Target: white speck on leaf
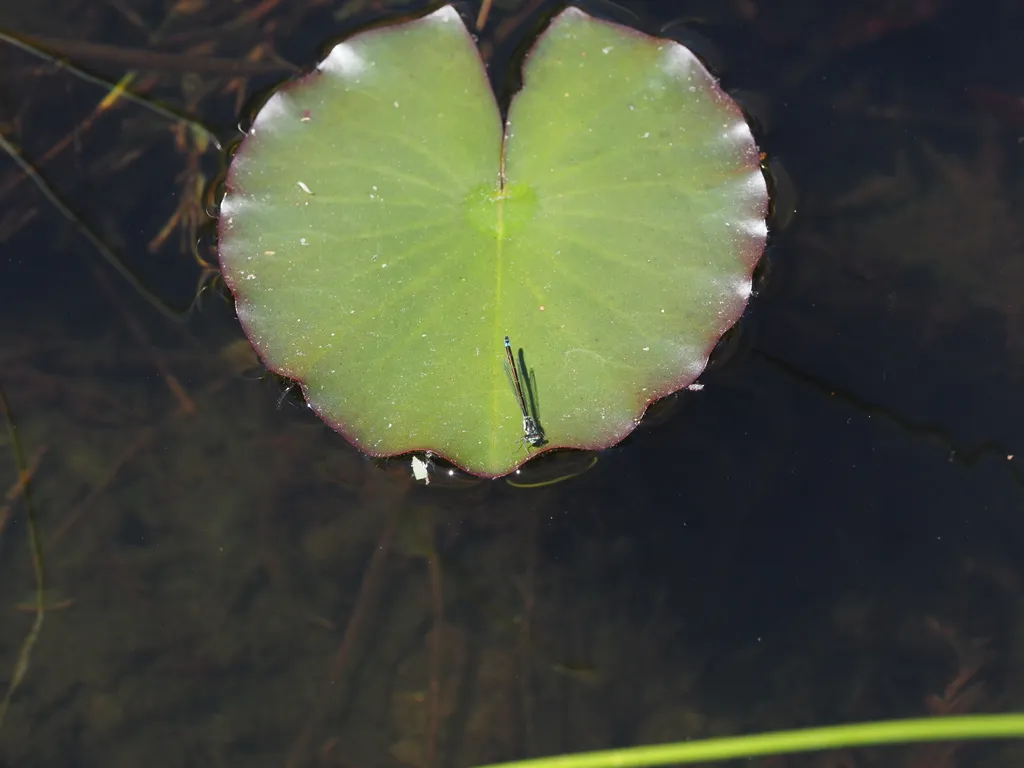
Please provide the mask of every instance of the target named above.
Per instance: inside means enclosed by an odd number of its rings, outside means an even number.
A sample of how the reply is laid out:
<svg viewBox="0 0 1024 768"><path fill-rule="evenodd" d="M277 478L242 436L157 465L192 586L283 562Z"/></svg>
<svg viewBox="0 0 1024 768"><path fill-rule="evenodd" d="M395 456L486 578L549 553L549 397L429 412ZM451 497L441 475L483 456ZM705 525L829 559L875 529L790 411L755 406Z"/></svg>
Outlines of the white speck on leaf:
<svg viewBox="0 0 1024 768"><path fill-rule="evenodd" d="M308 194L312 195L313 194L308 186L302 181L298 181L297 183L301 190Z"/></svg>

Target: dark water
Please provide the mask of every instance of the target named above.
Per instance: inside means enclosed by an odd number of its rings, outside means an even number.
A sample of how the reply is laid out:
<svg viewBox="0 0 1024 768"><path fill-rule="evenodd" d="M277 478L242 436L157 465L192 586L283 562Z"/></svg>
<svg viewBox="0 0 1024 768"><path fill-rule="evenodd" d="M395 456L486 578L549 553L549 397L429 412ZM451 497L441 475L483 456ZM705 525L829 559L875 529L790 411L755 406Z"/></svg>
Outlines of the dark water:
<svg viewBox="0 0 1024 768"><path fill-rule="evenodd" d="M791 180L795 221L772 234L768 273L728 357L665 414L574 480L531 490L491 481L460 488L414 487L403 465L379 466L359 454L255 377L231 308L212 290L184 326L167 321L139 297L30 183L19 183L16 164L0 157L0 376L31 463L51 609L0 732L0 761L11 766L415 765L470 765L525 756L888 717L1017 710L1024 704L1024 617L1022 613L1024 294L1024 6L1015 2L734 3L625 3L649 30L682 17L693 43L762 122L762 144ZM188 303L197 279L190 228L148 248L187 193L189 168L201 180L218 172L218 156L177 146L167 120L122 103L86 124L104 91L0 43L0 128L85 223L170 303ZM287 60L306 64L330 36L387 16L382 2L276 7L252 19L257 3L209 3L187 14L164 3L61 3L3 9L2 30L174 54L208 42L207 54L238 60L266 40ZM8 680L32 620L33 583L24 504L15 499L0 533L0 680ZM253 75L231 92L229 76L152 65L149 93L229 134L241 102L282 75ZM1020 746L899 748L752 761L758 766L1017 766ZM493 49L496 63L550 6L504 3L488 25L519 19ZM111 81L146 64L107 52L68 57ZM16 482L6 440L0 491ZM43 164L42 156L77 126L67 149Z"/></svg>

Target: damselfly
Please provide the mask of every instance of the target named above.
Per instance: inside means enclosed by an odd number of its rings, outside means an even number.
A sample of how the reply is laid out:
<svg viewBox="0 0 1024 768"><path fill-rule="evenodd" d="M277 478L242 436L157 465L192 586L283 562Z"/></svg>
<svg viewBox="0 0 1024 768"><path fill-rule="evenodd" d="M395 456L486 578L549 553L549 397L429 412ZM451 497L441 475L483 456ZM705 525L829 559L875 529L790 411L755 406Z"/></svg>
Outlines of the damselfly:
<svg viewBox="0 0 1024 768"><path fill-rule="evenodd" d="M546 441L542 430L530 409L530 402L527 398L523 386L521 382L526 381L529 386L529 378L524 367L521 378L513 353L509 337L505 336L504 340L506 357L505 369L520 408L523 420L524 442L531 446L536 447L542 446Z"/></svg>

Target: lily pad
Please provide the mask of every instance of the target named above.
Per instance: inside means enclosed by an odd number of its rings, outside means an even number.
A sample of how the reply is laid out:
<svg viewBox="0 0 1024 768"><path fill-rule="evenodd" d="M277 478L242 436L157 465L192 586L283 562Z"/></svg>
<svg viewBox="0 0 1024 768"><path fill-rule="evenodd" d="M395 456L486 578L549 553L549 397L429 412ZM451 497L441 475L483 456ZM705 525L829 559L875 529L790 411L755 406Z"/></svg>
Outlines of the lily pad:
<svg viewBox="0 0 1024 768"><path fill-rule="evenodd" d="M739 318L751 292L751 275L765 245L768 194L757 147L741 111L687 48L567 8L554 19L525 58L522 90L513 97L505 124L471 36L456 11L447 5L423 18L358 34L336 46L312 73L279 89L260 110L229 168L220 221L220 259L244 329L269 368L300 382L311 408L358 447L377 456L427 449L480 476L502 476L539 451L524 443L523 417L506 375L504 336L510 336L530 415L538 420L549 447L602 448L618 442L633 429L650 403L695 381L717 340Z"/></svg>

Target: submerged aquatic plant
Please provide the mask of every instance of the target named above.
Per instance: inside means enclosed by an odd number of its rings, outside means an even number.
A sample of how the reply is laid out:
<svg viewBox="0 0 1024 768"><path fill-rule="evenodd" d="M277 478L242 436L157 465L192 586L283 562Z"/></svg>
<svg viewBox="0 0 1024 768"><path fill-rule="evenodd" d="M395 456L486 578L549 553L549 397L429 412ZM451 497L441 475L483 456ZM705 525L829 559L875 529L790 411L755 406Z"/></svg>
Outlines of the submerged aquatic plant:
<svg viewBox="0 0 1024 768"><path fill-rule="evenodd" d="M31 481L33 472L26 459L19 437L18 432L5 392L0 387L0 413L5 421L18 478L14 488L6 495L12 505L19 495L24 499L28 536L35 583L35 596L32 606L34 620L21 645L13 671L5 693L0 702L0 727L1 729L13 698L28 673L32 652L41 633L46 613L44 565L42 547L32 495ZM0 508L0 533L9 514L9 508Z"/></svg>

